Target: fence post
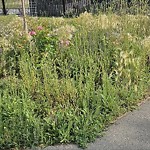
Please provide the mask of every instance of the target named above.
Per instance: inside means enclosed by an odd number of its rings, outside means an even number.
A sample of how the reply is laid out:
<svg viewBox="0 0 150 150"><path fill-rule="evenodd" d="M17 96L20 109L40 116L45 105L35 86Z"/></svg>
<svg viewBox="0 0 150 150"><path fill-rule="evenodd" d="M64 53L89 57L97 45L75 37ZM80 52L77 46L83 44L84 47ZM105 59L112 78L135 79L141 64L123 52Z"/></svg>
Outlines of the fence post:
<svg viewBox="0 0 150 150"><path fill-rule="evenodd" d="M5 5L5 0L2 0L3 12L4 15L7 15L7 13Z"/></svg>
<svg viewBox="0 0 150 150"><path fill-rule="evenodd" d="M28 33L27 25L26 18L25 5L25 0L21 0L22 4L22 8L23 22L23 28L26 34Z"/></svg>
<svg viewBox="0 0 150 150"><path fill-rule="evenodd" d="M63 10L64 16L66 11L65 6L65 0L62 0L63 8Z"/></svg>

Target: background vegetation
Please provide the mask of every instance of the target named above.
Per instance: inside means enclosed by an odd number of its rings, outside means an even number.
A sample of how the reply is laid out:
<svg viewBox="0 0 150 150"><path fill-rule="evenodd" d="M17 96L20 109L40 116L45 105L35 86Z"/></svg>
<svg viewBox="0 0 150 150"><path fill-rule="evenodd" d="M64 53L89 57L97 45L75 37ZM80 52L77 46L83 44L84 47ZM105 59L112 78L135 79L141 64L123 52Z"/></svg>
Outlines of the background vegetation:
<svg viewBox="0 0 150 150"><path fill-rule="evenodd" d="M93 141L96 137L100 136L105 127L117 117L128 110L132 110L144 95L150 83L150 64L149 59L150 51L150 20L147 15L137 14L133 15L129 14L125 14L117 15L110 12L106 14L100 13L96 15L85 13L76 18L38 18L28 17L29 34L27 36L22 33L22 19L14 16L12 20L8 25L6 19L2 18L7 26L2 26L0 33L0 127L0 149L23 148L37 146L53 145L57 143L78 143L81 147L85 147L88 142Z"/></svg>
<svg viewBox="0 0 150 150"><path fill-rule="evenodd" d="M5 4L7 9L14 8L21 8L21 0L5 0ZM28 7L29 5L29 0L25 0L25 6ZM2 8L2 3L0 0L0 8Z"/></svg>

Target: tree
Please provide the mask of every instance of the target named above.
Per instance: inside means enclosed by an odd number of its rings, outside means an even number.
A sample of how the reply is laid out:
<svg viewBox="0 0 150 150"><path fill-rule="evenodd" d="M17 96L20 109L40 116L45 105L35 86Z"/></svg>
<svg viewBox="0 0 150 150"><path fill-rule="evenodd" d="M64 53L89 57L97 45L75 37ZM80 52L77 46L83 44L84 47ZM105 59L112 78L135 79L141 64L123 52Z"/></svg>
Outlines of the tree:
<svg viewBox="0 0 150 150"><path fill-rule="evenodd" d="M63 10L64 16L66 11L65 6L65 0L62 0L63 8Z"/></svg>
<svg viewBox="0 0 150 150"><path fill-rule="evenodd" d="M7 13L5 5L5 0L2 0L3 12L4 15L8 14Z"/></svg>
<svg viewBox="0 0 150 150"><path fill-rule="evenodd" d="M26 18L25 5L25 1L23 0L21 0L22 5L22 9L23 23L23 28L26 34L28 33L27 25Z"/></svg>

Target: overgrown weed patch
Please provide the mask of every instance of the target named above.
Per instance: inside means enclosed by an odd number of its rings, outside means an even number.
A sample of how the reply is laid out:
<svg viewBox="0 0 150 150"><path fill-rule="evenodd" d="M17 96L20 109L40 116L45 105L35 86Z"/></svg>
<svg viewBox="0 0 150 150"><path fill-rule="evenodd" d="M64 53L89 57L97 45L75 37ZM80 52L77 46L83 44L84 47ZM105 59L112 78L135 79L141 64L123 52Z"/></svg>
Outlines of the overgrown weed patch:
<svg viewBox="0 0 150 150"><path fill-rule="evenodd" d="M149 48L150 24L150 20L148 16L142 15L124 15L120 16L113 14L101 14L94 16L89 13L85 13L76 18L69 19L59 18L28 18L29 34L26 38L22 33L21 22L18 18L9 24L1 33L1 47L2 51L0 54L1 63L0 70L0 149L6 149L37 146L42 146L53 145L57 143L68 143L72 142L78 144L82 147L86 147L87 143L94 140L103 130L105 126L122 113L133 108L138 102L145 92L150 82L148 58L150 54Z"/></svg>

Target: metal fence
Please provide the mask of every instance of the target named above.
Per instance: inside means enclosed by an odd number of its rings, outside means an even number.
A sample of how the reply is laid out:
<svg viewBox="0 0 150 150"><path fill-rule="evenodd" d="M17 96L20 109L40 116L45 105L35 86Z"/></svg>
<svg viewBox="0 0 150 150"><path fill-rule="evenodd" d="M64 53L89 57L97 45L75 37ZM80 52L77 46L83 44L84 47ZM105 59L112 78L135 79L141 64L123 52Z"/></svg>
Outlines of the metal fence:
<svg viewBox="0 0 150 150"><path fill-rule="evenodd" d="M118 9L122 8L122 2L126 2L126 6L130 6L130 5L132 2L132 0L25 0L26 12L26 14L33 16L54 16L73 15L77 15L85 11L91 11L91 8L95 8L95 3L97 8L97 3L99 8L105 10L109 7L111 2L114 1L116 1L116 7L112 6L116 9ZM22 15L21 1L19 0L1 0L0 3L0 14L13 14ZM141 0L139 1L137 0L137 2L143 1ZM146 1L147 0L143 0L144 1ZM99 6L103 6L101 7L99 7Z"/></svg>
<svg viewBox="0 0 150 150"><path fill-rule="evenodd" d="M92 1L90 0L29 0L30 11L30 15L36 16L58 16L67 15L78 14L85 11L85 10L89 10L90 5L91 7Z"/></svg>
<svg viewBox="0 0 150 150"><path fill-rule="evenodd" d="M92 0L25 0L26 12L28 15L37 16L58 16L74 14L78 14L86 10L88 10L92 3ZM21 1L19 0L4 0L0 1L0 14L16 14L20 15L22 14Z"/></svg>
<svg viewBox="0 0 150 150"><path fill-rule="evenodd" d="M88 8L91 4L91 0L61 0L63 1L57 0L53 0L49 1L43 0L37 0L37 15L40 16L40 15L45 16L57 16L73 14L78 14L86 10L88 10Z"/></svg>

